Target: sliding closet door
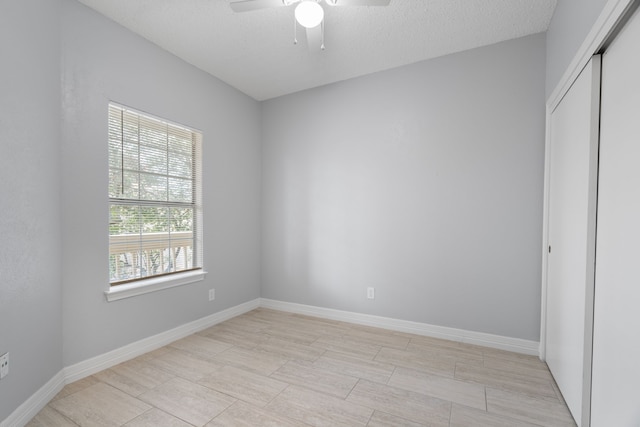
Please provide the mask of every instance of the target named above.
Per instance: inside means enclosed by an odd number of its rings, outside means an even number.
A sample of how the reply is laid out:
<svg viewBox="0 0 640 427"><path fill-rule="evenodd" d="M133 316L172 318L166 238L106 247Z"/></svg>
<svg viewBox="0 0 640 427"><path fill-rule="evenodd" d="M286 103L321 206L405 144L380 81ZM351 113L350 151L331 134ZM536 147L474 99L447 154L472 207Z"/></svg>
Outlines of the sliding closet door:
<svg viewBox="0 0 640 427"><path fill-rule="evenodd" d="M550 137L548 237L549 245L547 279L546 324L546 361L578 425L588 425L589 409L590 364L593 304L593 274L597 175L598 121L600 70L600 56L595 56L587 65L552 114L550 124Z"/></svg>
<svg viewBox="0 0 640 427"><path fill-rule="evenodd" d="M594 326L592 413L592 426L640 426L640 12L636 12L603 55L600 162Z"/></svg>

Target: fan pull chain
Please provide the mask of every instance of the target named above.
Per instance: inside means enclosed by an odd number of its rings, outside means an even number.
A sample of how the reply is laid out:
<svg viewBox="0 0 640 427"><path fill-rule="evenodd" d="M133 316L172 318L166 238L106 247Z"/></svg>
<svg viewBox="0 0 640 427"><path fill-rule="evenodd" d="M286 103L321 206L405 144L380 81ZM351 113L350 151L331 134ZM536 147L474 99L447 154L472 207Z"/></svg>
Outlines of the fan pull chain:
<svg viewBox="0 0 640 427"><path fill-rule="evenodd" d="M297 40L297 24L295 16L294 17L294 45L297 45L298 41Z"/></svg>
<svg viewBox="0 0 640 427"><path fill-rule="evenodd" d="M321 23L321 50L325 50L324 39L324 30L325 28L324 19Z"/></svg>

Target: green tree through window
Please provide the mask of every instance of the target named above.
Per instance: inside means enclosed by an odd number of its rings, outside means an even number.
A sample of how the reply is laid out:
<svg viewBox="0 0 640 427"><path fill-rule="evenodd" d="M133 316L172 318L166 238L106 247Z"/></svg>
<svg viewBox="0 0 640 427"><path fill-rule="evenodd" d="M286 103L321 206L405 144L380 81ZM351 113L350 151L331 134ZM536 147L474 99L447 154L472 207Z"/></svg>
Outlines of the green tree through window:
<svg viewBox="0 0 640 427"><path fill-rule="evenodd" d="M202 268L202 256L200 186L200 156L201 134L190 129L163 121L111 103L109 109L109 237L109 263L110 283L115 285L148 277Z"/></svg>

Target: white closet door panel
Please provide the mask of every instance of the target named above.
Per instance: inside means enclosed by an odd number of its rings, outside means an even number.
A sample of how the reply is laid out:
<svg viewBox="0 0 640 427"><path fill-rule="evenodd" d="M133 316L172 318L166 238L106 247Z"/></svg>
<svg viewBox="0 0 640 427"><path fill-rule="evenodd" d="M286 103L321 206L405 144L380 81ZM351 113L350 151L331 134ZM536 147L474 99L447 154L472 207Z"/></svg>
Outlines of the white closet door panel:
<svg viewBox="0 0 640 427"><path fill-rule="evenodd" d="M593 271L597 175L598 119L600 68L600 57L594 57L584 69L551 116L549 215L549 244L552 250L548 255L548 266L546 314L546 361L578 425L588 422L593 294Z"/></svg>
<svg viewBox="0 0 640 427"><path fill-rule="evenodd" d="M594 337L592 386L592 426L640 426L640 12L636 12L603 55L600 162L594 324Z"/></svg>

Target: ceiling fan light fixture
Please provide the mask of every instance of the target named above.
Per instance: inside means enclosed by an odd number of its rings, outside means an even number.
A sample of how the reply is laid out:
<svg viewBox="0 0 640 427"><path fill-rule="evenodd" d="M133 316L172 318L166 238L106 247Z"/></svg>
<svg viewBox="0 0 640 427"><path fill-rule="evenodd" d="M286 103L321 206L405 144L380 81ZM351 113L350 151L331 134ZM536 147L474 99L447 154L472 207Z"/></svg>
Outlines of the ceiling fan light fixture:
<svg viewBox="0 0 640 427"><path fill-rule="evenodd" d="M324 10L320 4L313 0L302 0L296 7L294 12L296 21L302 26L306 28L315 28L323 21L324 15Z"/></svg>

